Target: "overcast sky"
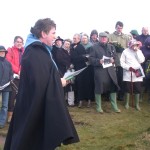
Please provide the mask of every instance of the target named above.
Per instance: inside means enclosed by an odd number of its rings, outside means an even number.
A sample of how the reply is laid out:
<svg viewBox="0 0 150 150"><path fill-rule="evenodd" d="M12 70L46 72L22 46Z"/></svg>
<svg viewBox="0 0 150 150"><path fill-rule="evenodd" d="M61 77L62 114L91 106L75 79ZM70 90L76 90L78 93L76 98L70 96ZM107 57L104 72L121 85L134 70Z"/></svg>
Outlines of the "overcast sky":
<svg viewBox="0 0 150 150"><path fill-rule="evenodd" d="M85 32L89 35L92 29L97 29L99 32L108 30L111 34L115 29L115 25L117 21L121 21L124 23L124 27L123 32L128 33L133 29L137 29L140 34L141 32L141 28L144 26L150 27L149 0L137 0L139 1L131 0L25 0L1 0L0 17L0 44L5 46L6 48L13 45L13 40L16 35L21 35L25 41L27 36L30 32L30 29L38 19L45 18L49 17L54 20L57 25L57 29L56 33L63 38L72 38L75 33Z"/></svg>

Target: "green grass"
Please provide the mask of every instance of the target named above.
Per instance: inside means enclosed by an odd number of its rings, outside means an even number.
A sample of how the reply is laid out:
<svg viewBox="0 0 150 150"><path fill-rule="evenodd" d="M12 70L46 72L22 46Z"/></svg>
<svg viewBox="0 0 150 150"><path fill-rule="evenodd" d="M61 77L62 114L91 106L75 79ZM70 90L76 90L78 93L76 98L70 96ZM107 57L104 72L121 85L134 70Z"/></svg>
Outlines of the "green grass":
<svg viewBox="0 0 150 150"><path fill-rule="evenodd" d="M60 150L150 150L150 105L147 101L145 95L145 99L140 104L141 108L140 112L131 107L127 111L124 107L124 102L118 102L118 105L122 112L120 114L116 113L113 112L110 105L110 102L104 101L103 101L102 105L104 110L104 114L100 114L96 112L95 107L95 103L93 102L91 108L86 108L86 104L85 103L85 107L81 108L74 107L68 108L78 133L80 140L80 142L78 143L65 146L61 146ZM8 127L7 127L2 130L0 130L0 135L6 136Z"/></svg>

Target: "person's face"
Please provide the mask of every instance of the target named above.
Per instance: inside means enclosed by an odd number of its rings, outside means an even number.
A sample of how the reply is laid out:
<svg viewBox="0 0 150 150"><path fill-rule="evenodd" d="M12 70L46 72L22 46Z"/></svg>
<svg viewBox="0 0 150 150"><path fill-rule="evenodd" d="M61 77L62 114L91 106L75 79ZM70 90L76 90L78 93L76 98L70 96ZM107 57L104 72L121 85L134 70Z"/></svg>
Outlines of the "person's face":
<svg viewBox="0 0 150 150"><path fill-rule="evenodd" d="M102 43L104 43L104 44L108 42L108 38L106 37L99 37L99 41Z"/></svg>
<svg viewBox="0 0 150 150"><path fill-rule="evenodd" d="M5 57L5 52L4 51L0 51L0 57Z"/></svg>
<svg viewBox="0 0 150 150"><path fill-rule="evenodd" d="M52 46L53 42L56 38L56 31L55 27L51 29L48 34L42 31L42 38L39 39L44 43L49 46Z"/></svg>
<svg viewBox="0 0 150 150"><path fill-rule="evenodd" d="M62 42L61 40L58 40L54 43L57 43L55 45L59 47L61 47L63 43Z"/></svg>
<svg viewBox="0 0 150 150"><path fill-rule="evenodd" d="M65 50L69 50L70 48L70 42L66 41L65 41L63 46Z"/></svg>
<svg viewBox="0 0 150 150"><path fill-rule="evenodd" d="M82 36L82 39L81 40L83 44L87 44L88 42L88 37L86 36Z"/></svg>
<svg viewBox="0 0 150 150"><path fill-rule="evenodd" d="M116 30L118 33L122 33L123 27L122 27L118 25L116 26Z"/></svg>
<svg viewBox="0 0 150 150"><path fill-rule="evenodd" d="M98 37L97 34L93 34L91 37L92 40L95 41L96 41Z"/></svg>
<svg viewBox="0 0 150 150"><path fill-rule="evenodd" d="M23 43L22 39L19 38L15 40L17 41L14 42L14 46L18 48L19 49L21 49L23 47Z"/></svg>
<svg viewBox="0 0 150 150"><path fill-rule="evenodd" d="M142 34L144 35L148 35L149 33L148 28L142 28Z"/></svg>
<svg viewBox="0 0 150 150"><path fill-rule="evenodd" d="M77 44L78 43L80 42L80 37L76 35L73 37L73 43Z"/></svg>

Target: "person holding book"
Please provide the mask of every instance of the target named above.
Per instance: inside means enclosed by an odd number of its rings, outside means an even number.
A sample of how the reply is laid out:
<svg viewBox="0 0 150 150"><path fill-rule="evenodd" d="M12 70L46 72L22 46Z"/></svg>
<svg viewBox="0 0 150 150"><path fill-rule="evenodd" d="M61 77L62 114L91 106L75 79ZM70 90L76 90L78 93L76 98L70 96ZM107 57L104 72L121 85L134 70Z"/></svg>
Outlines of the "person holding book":
<svg viewBox="0 0 150 150"><path fill-rule="evenodd" d="M52 57L51 51L52 49L52 43L56 36L56 25L54 21L49 18L46 18L37 20L34 26L30 30L31 33L28 36L25 45L25 51L23 55L21 65L20 82L14 111L7 135L4 147L4 150L53 150L62 144L68 145L72 143L79 142L79 138L73 123L64 99L64 95L63 88L67 84L66 80L60 77L58 69Z"/></svg>
<svg viewBox="0 0 150 150"><path fill-rule="evenodd" d="M99 42L92 46L91 49L90 57L89 58L90 64L94 66L94 72L95 90L95 94L96 108L97 112L102 113L103 113L102 105L101 104L102 98L102 94L107 93L108 93L113 110L117 113L119 113L121 112L117 105L116 97L116 93L119 89L115 68L114 66L117 66L119 62L119 60L116 53L115 48L113 45L108 43L108 34L104 32L100 32L102 33L99 33ZM107 59L107 64L104 63L106 58L110 60L108 61ZM109 66L108 64L109 61Z"/></svg>
<svg viewBox="0 0 150 150"><path fill-rule="evenodd" d="M139 48L139 44L138 41L134 40L131 40L129 43L129 47L124 50L121 56L120 61L121 65L123 69L123 80L125 84L125 108L128 109L129 109L129 104L130 94L134 94L135 102L135 108L139 111L142 109L139 107L139 103L140 95L142 89L141 84L143 81L144 74L141 65L145 60L145 58L142 52Z"/></svg>
<svg viewBox="0 0 150 150"><path fill-rule="evenodd" d="M0 111L0 128L4 128L7 118L8 104L9 96L10 90L11 92L10 82L13 78L12 66L11 65L5 58L7 51L4 46L0 46L0 93L2 96L2 103Z"/></svg>

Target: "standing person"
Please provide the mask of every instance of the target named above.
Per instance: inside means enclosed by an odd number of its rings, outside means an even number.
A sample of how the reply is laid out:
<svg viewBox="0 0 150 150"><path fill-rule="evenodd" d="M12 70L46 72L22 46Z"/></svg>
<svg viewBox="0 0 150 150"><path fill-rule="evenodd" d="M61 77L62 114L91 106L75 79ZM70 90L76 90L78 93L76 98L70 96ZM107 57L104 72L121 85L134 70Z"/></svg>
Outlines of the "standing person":
<svg viewBox="0 0 150 150"><path fill-rule="evenodd" d="M93 45L94 44L98 42L98 31L94 29L93 29L90 34L90 41Z"/></svg>
<svg viewBox="0 0 150 150"><path fill-rule="evenodd" d="M17 88L19 87L19 83L20 73L21 63L20 65L21 60L24 50L23 43L24 45L23 41L23 38L20 36L15 36L14 41L14 46L13 46L10 48L8 48L8 52L6 56L6 59L11 63L13 72L15 76L13 77L15 77L13 81L14 83L17 87ZM8 107L8 123L10 123L12 116L15 104L16 96L16 89L15 91L13 87L12 90L10 93L10 95Z"/></svg>
<svg viewBox="0 0 150 150"><path fill-rule="evenodd" d="M145 59L145 58L142 52L138 47L139 43L135 40L131 40L129 43L129 48L125 49L122 54L120 60L121 65L123 68L123 80L125 83L125 108L128 109L129 109L129 104L130 94L134 94L135 98L135 106L137 110L140 110L139 103L141 88L141 83L143 82L143 78L142 74L137 74L138 69L142 70L141 63L143 63ZM131 88L132 85L132 90Z"/></svg>
<svg viewBox="0 0 150 150"><path fill-rule="evenodd" d="M43 19L39 19L31 29L31 34L28 35L27 40L25 46L25 52L22 59L22 65L20 79L19 89L16 104L13 115L12 120L10 124L4 147L4 150L53 150L62 143L65 144L69 144L80 141L79 139L70 116L64 100L64 94L62 86L66 86L66 80L60 78L56 65L52 58L51 54L51 50L52 42L55 39L56 25L52 19L48 18Z"/></svg>
<svg viewBox="0 0 150 150"><path fill-rule="evenodd" d="M11 89L10 85L9 85L4 88L2 87L5 85L9 83L13 78L13 74L11 65L5 58L7 51L4 46L0 46L0 93L2 96L2 103L0 111L0 128L4 128L7 118L8 104L9 97L9 93L11 90Z"/></svg>
<svg viewBox="0 0 150 150"><path fill-rule="evenodd" d="M56 56L56 63L58 67L60 74L61 77L63 77L66 72L72 72L74 71L74 67L71 63L70 49L72 41L69 39L65 39L63 44L62 48L59 48L61 49L57 51ZM74 106L74 79L71 79L69 84L66 86L64 88L66 99L68 103L69 106Z"/></svg>
<svg viewBox="0 0 150 150"><path fill-rule="evenodd" d="M142 27L142 32L140 36L139 34L136 38L136 40L141 42L143 47L145 45L145 41L149 36L150 38L149 32L149 28L147 27Z"/></svg>
<svg viewBox="0 0 150 150"><path fill-rule="evenodd" d="M112 65L106 68L103 67L104 61L103 56L104 58L104 56L109 58L109 62L113 64L117 65L119 60L116 54L114 46L108 43L108 34L104 32L101 32L99 35L99 42L91 47L91 51L89 59L91 64L92 65L94 66L94 70L95 88L95 94L96 108L97 112L102 113L103 113L103 110L101 106L101 95L104 93L109 93L110 99L111 104L113 109L116 113L120 113L121 112L120 109L118 109L116 98L116 92L117 92L119 88L117 80L117 78L114 66Z"/></svg>
<svg viewBox="0 0 150 150"><path fill-rule="evenodd" d="M89 107L90 101L91 103L92 96L90 92L91 88L90 90L89 77L89 73L87 69L87 68L85 70L75 77L75 94L76 100L79 105L78 106L80 109L83 105L83 101L87 100L85 101L89 102L87 103L87 107ZM71 51L71 60L74 66L75 71L76 71L83 68L87 67L88 57L87 59L86 55L86 51L84 47L81 43L81 35L79 34L75 34L73 37L73 41Z"/></svg>
<svg viewBox="0 0 150 150"><path fill-rule="evenodd" d="M124 25L123 24L121 21L117 21L115 27L116 31L111 34L109 34L109 42L115 45L117 56L118 54L119 60L120 58L120 57L122 53L123 50L128 47L128 43L130 39L130 37L122 32L123 30ZM123 80L123 69L120 64L116 67L116 68L118 83L120 87L120 92L119 90L117 97L118 95L117 99L121 101L123 101L124 96L124 92L123 87L124 89Z"/></svg>
<svg viewBox="0 0 150 150"><path fill-rule="evenodd" d="M51 51L54 61L56 61L56 59L57 51L58 53L61 48L63 44L63 40L64 39L60 38L60 36L58 36L55 41L52 47L52 51Z"/></svg>

